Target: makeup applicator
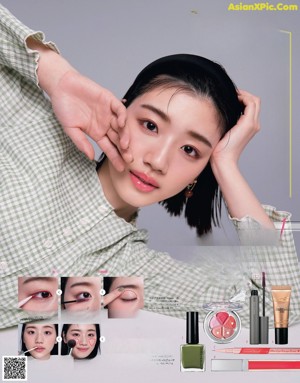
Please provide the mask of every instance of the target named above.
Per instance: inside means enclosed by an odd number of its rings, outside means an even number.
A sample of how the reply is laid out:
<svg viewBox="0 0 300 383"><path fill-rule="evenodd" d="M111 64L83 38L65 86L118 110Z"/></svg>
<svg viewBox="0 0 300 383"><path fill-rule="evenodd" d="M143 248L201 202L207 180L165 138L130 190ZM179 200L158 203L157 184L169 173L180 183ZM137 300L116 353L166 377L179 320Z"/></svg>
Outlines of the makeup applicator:
<svg viewBox="0 0 300 383"><path fill-rule="evenodd" d="M269 334L269 317L265 315L265 293L266 283L265 272L262 272L262 291L263 295L262 300L262 313L263 315L259 317L260 329L260 344L268 344L269 342L268 336Z"/></svg>
<svg viewBox="0 0 300 383"><path fill-rule="evenodd" d="M82 298L78 299L66 301L61 302L62 306L63 304L74 303L79 303L88 301L92 298Z"/></svg>
<svg viewBox="0 0 300 383"><path fill-rule="evenodd" d="M24 355L29 352L39 347L36 346L26 351L18 353L20 354L18 355Z"/></svg>
<svg viewBox="0 0 300 383"><path fill-rule="evenodd" d="M72 351L76 344L76 341L73 339L72 339L68 341L67 344L67 345L70 349L69 355L71 355Z"/></svg>

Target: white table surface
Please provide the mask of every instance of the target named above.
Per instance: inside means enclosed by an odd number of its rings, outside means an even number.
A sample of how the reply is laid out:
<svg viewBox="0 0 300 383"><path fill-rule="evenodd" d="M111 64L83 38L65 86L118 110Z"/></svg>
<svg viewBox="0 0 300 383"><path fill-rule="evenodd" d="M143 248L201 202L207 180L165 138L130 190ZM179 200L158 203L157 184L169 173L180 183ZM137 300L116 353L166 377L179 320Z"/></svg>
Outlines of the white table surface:
<svg viewBox="0 0 300 383"><path fill-rule="evenodd" d="M236 340L226 345L219 345L211 341L200 326L200 342L206 346L206 372L180 372L180 345L185 343L185 320L141 311L136 319L108 319L104 309L101 315L101 335L105 336L105 342L101 344L101 355L91 360L82 360L74 361L72 357L66 356L53 356L47 361L39 361L28 357L28 382L46 382L62 381L75 383L80 382L101 382L103 378L109 378L111 382L140 382L144 383L149 382L197 382L221 382L266 383L300 383L300 371L226 372L211 372L211 358L224 359L300 359L300 355L241 355L217 353L213 349L229 347L248 347L249 329L243 329ZM0 347L1 355L17 355L18 345L18 333L17 328L0 330ZM289 344L281 347L300 347L300 323L289 328ZM268 347L274 347L274 330L270 329ZM163 364L163 360L167 360L169 364Z"/></svg>

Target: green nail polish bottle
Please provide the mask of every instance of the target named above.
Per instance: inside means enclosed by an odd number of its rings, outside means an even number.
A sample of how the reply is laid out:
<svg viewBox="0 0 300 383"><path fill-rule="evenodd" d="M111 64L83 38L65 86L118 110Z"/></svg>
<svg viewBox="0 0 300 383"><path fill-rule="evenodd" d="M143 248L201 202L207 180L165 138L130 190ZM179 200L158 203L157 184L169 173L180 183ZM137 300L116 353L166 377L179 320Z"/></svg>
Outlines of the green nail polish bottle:
<svg viewBox="0 0 300 383"><path fill-rule="evenodd" d="M187 344L181 345L181 372L194 371L205 371L205 349L204 345L199 344L199 331L198 316L198 312L186 312L186 340Z"/></svg>

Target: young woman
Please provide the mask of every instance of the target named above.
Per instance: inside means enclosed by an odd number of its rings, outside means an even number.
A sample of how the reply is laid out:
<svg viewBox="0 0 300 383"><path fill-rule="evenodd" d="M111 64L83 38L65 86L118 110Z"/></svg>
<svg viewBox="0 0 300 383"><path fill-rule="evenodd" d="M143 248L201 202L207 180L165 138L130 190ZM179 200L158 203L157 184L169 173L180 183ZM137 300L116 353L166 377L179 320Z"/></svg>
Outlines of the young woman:
<svg viewBox="0 0 300 383"><path fill-rule="evenodd" d="M100 328L99 324L63 324L62 335L61 355L71 355L75 359L90 359L95 358L98 353L100 353ZM70 342L74 341L73 344Z"/></svg>
<svg viewBox="0 0 300 383"><path fill-rule="evenodd" d="M31 356L36 359L43 360L49 359L51 355L58 355L58 345L56 339L58 335L58 324L44 324L28 323L22 325L21 336L21 355Z"/></svg>
<svg viewBox="0 0 300 383"><path fill-rule="evenodd" d="M103 268L111 275L138 275L144 278L145 308L171 315L185 316L185 312L211 301L229 298L237 289L234 277L225 289L219 284L217 272L199 266L179 264L166 254L148 249L145 244L147 237L144 231L137 229L134 221L138 208L160 201L173 214L179 214L184 208L188 223L201 234L210 230L212 223L218 223L219 188L237 227L256 225L273 230L272 220L282 221L287 215L270 208L265 211L239 171L238 159L243 149L259 128L259 99L245 91L237 90L224 70L218 65L201 57L189 55L174 55L157 60L143 70L125 96L122 104L109 92L81 75L57 53L54 44L42 44L43 34L31 31L1 7L1 127L2 163L3 245L4 269L1 283L7 293L0 303L7 309L1 316L3 327L15 324L25 315L13 305L13 298L16 294L15 279L21 275L98 275ZM269 283L299 285L299 270L291 233L287 232L282 239L282 248L256 249L256 260L268 265ZM83 133L88 134L108 155L96 166L92 160L95 152ZM177 298L174 307L160 305L161 297ZM300 311L299 302L294 302L292 308L296 318ZM279 263L283 261L289 272L282 275ZM47 93L51 101L46 98L43 91ZM271 308L271 299L266 302Z"/></svg>

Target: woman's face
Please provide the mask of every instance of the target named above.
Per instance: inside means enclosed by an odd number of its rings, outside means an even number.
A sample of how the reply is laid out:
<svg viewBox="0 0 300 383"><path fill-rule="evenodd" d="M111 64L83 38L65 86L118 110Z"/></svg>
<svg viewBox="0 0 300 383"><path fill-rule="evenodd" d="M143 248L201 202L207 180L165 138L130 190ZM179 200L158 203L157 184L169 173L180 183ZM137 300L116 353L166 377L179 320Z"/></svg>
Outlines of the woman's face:
<svg viewBox="0 0 300 383"><path fill-rule="evenodd" d="M56 293L58 286L58 282L57 278L51 277L18 277L18 295L19 307L26 311L41 312L53 312L58 310L58 297Z"/></svg>
<svg viewBox="0 0 300 383"><path fill-rule="evenodd" d="M171 88L167 89L157 88L136 98L128 108L128 114L126 126L130 133L130 147L133 157L133 162L127 165L125 171L118 173L109 162L109 169L111 182L115 193L111 195L110 203L116 208L123 203L136 207L140 207L166 199L180 192L196 179L207 164L214 149L220 139L221 135L216 109L210 100Z"/></svg>
<svg viewBox="0 0 300 383"><path fill-rule="evenodd" d="M120 296L118 297L108 305L108 318L127 318L134 317L137 313L139 309L143 308L144 304L144 294L143 277L115 277L110 288L110 292L116 289L123 288L124 290Z"/></svg>
<svg viewBox="0 0 300 383"><path fill-rule="evenodd" d="M90 355L94 348L97 340L97 336L96 327L94 324L73 324L69 326L66 334L63 334L63 339L66 344L70 340L75 340L76 344L72 350L71 355L76 359L82 359L87 357Z"/></svg>
<svg viewBox="0 0 300 383"><path fill-rule="evenodd" d="M28 351L29 350L35 347L35 349L30 352L31 356L35 358L35 359L46 360L50 358L50 354L55 344L57 343L56 338L57 336L55 326L50 324L46 325L38 324L26 324L25 329L23 335L23 341Z"/></svg>
<svg viewBox="0 0 300 383"><path fill-rule="evenodd" d="M65 303L64 305L67 310L74 311L81 311L90 310L92 311L99 310L101 306L101 297L100 293L101 287L101 279L98 277L69 277L66 284L64 295L64 302L72 301L69 303ZM75 300L78 302L71 302Z"/></svg>

